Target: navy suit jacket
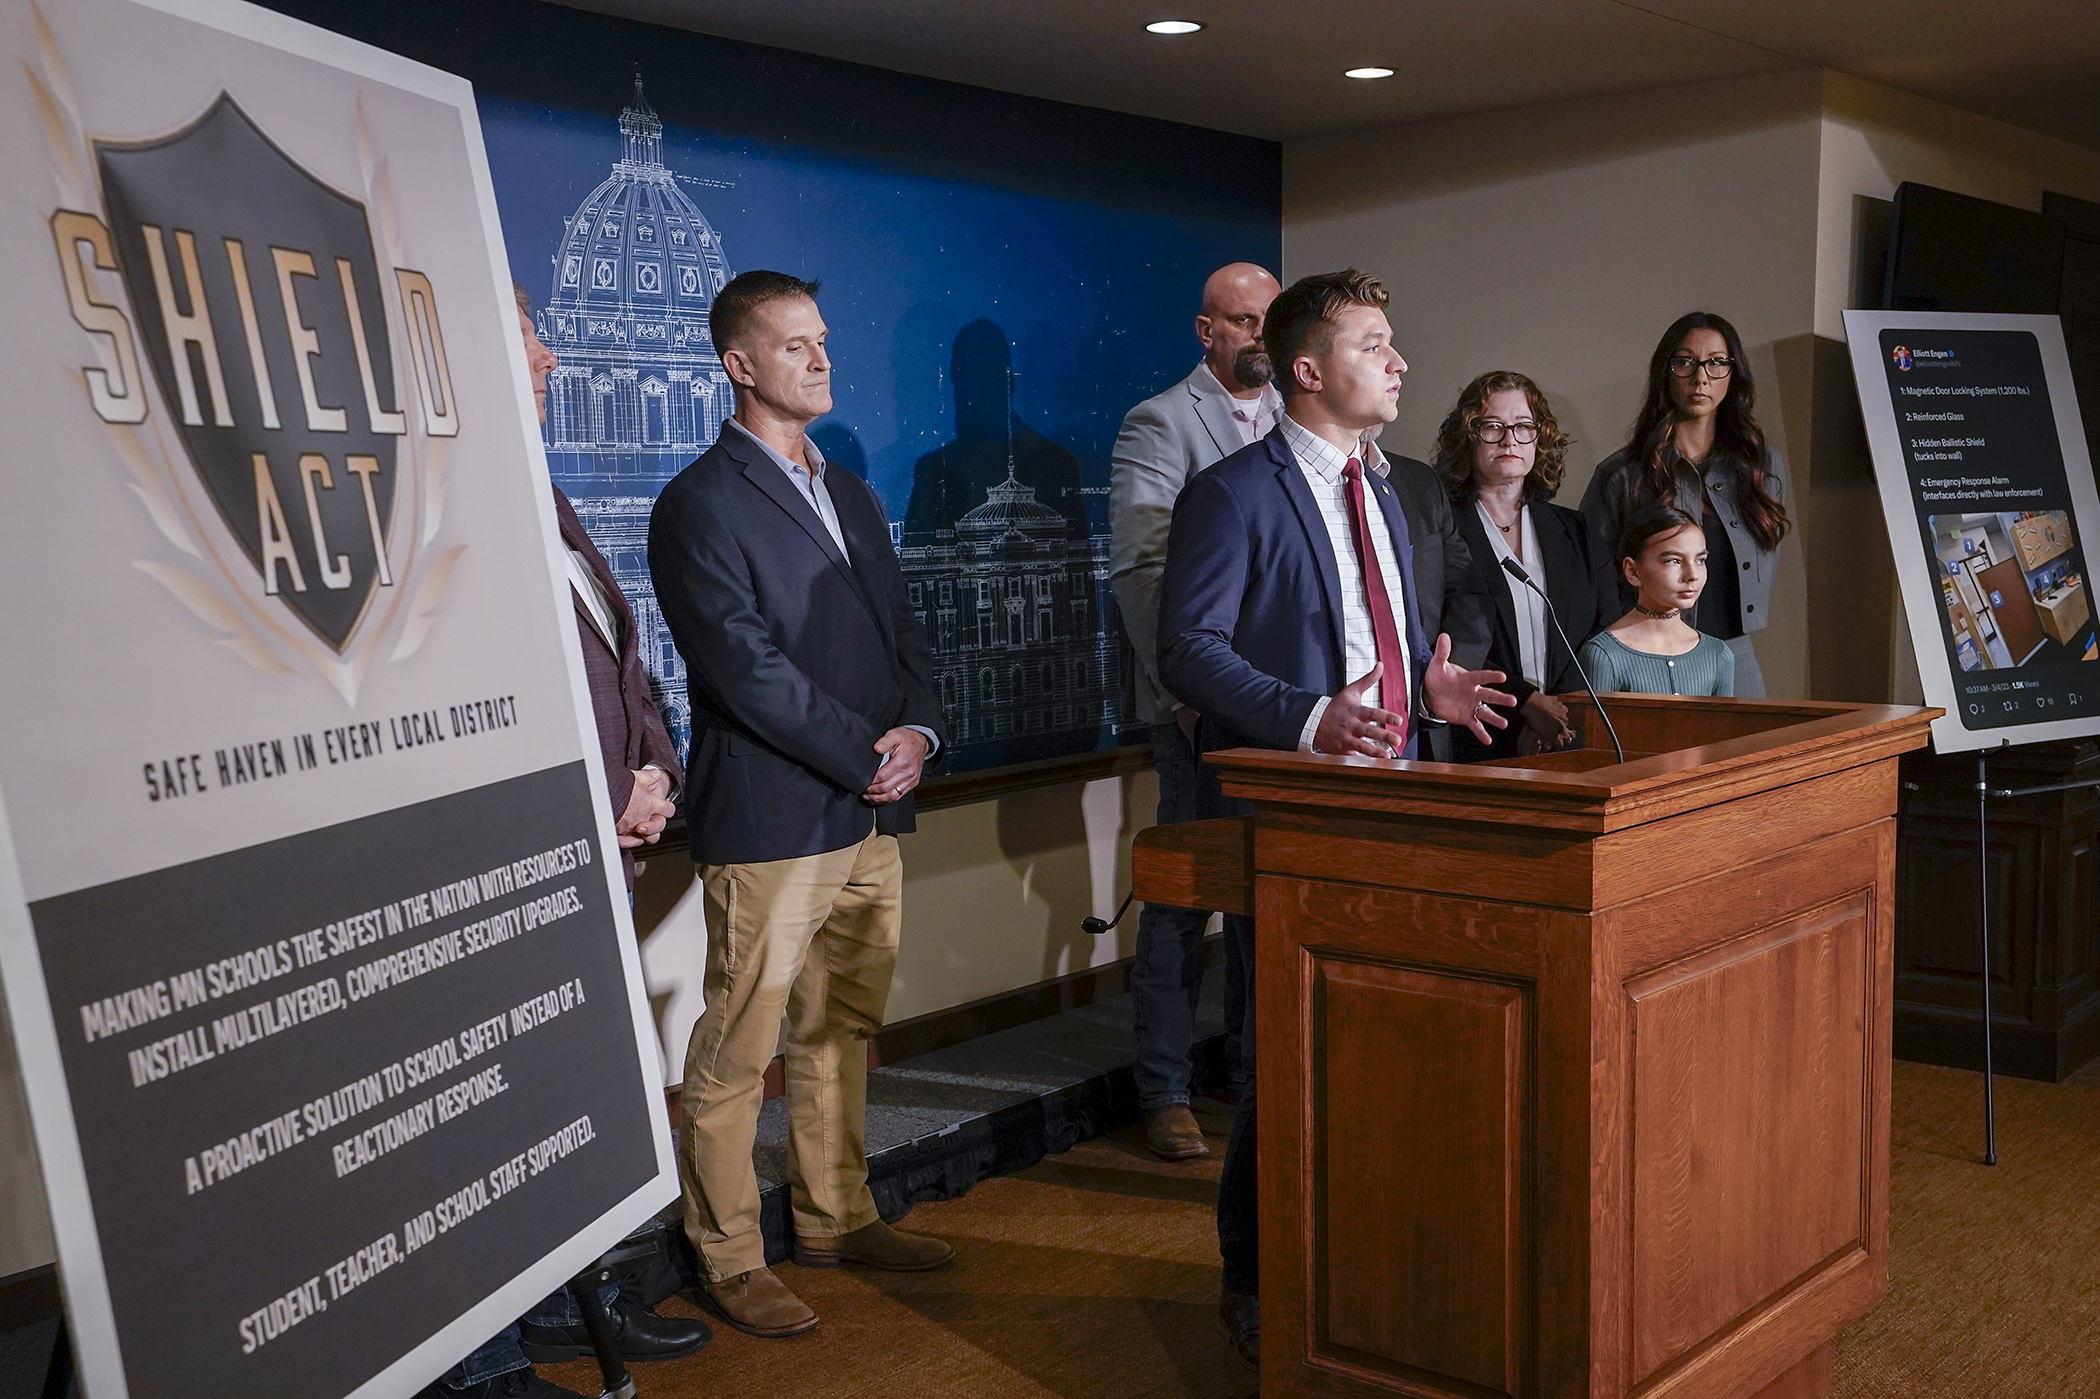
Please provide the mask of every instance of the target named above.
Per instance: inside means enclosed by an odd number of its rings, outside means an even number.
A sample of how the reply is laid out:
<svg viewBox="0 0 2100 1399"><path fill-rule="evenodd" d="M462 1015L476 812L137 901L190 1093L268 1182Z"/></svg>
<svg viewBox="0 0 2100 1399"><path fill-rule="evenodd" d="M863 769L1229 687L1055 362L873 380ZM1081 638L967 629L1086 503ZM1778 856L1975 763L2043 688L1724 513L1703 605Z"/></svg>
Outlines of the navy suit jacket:
<svg viewBox="0 0 2100 1399"><path fill-rule="evenodd" d="M1207 751L1243 745L1293 751L1316 702L1359 677L1345 672L1339 569L1319 506L1279 429L1196 475L1177 501L1169 540L1160 611L1159 669L1169 691L1203 715L1202 746ZM1454 660L1471 669L1487 655L1491 603L1438 480L1426 463L1389 456L1389 475L1366 474L1366 486L1386 519L1403 579L1413 716L1408 757L1420 753L1422 677L1439 631L1451 632ZM1432 723L1430 752L1441 760L1448 754L1448 732Z"/></svg>
<svg viewBox="0 0 2100 1399"><path fill-rule="evenodd" d="M753 863L849 848L875 830L896 835L916 828L912 799L872 808L861 797L880 765L872 744L892 727L916 724L947 740L930 643L911 606L884 512L868 485L834 462L824 478L848 548L844 558L811 505L776 463L740 432L727 428L715 445L664 488L653 510L648 555L658 603L687 667L693 731L687 771L687 819L693 859L702 864Z"/></svg>

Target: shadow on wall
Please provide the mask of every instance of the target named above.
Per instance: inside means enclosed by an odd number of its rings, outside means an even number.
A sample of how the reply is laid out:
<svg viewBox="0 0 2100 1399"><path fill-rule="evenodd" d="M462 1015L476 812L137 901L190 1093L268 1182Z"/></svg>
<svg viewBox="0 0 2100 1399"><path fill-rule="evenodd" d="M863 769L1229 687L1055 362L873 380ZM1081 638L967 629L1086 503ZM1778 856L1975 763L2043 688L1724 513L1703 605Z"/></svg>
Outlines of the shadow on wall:
<svg viewBox="0 0 2100 1399"><path fill-rule="evenodd" d="M950 349L963 321L946 302L918 302L904 311L891 331L888 363L893 373L892 393L896 416L896 439L877 452L877 466L886 500L894 498L891 490L910 486L914 462L945 440L951 409L943 351Z"/></svg>
<svg viewBox="0 0 2100 1399"><path fill-rule="evenodd" d="M953 439L917 459L903 528L906 542L932 544L963 515L986 502L988 492L1011 474L1022 484L1034 488L1037 502L1065 516L1071 537L1084 538L1087 532L1077 457L1025 423L1013 409L1014 376L1013 351L1005 331L988 319L977 319L962 327L953 340L950 363L953 395Z"/></svg>
<svg viewBox="0 0 2100 1399"><path fill-rule="evenodd" d="M1134 914L1106 938L1086 934L1078 927L1083 917L1111 915L1129 884L1128 844L1134 825L1150 824L1151 779L1147 774L1023 791L988 803L922 814L920 833L903 841L907 883L905 943L890 1018L894 1021L1016 989L1118 959L1133 950Z"/></svg>
<svg viewBox="0 0 2100 1399"><path fill-rule="evenodd" d="M1078 849L1084 851L1088 844L1082 785L1074 784L1029 794L1029 800L1001 799L996 804L996 832L999 848L1019 880L1021 905L1040 903L1046 915L1037 980L1047 980L1088 964L1095 939L1080 930L1079 921L1093 914L1091 880L1049 877L1057 856Z"/></svg>
<svg viewBox="0 0 2100 1399"><path fill-rule="evenodd" d="M828 422L813 430L809 435L828 465L838 465L865 481L868 475L868 464L866 454L854 432L843 424Z"/></svg>
<svg viewBox="0 0 2100 1399"><path fill-rule="evenodd" d="M680 1083L690 1029L703 1006L706 944L704 896L692 862L682 850L655 857L638 868L634 917L644 981L664 1061L665 1083Z"/></svg>

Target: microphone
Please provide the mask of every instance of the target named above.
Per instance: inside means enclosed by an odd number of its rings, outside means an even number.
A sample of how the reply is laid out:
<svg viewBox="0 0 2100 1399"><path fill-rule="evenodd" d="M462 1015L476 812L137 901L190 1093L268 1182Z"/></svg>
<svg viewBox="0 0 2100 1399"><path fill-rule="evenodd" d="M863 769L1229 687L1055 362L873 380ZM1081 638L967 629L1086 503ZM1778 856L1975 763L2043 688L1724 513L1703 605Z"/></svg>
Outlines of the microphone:
<svg viewBox="0 0 2100 1399"><path fill-rule="evenodd" d="M1504 571L1538 595L1544 604L1556 632L1570 652L1571 658L1614 747L1618 762L1625 763L1624 751L1613 726L1579 658L1579 654L1562 627L1550 599L1516 559L1505 556L1499 562Z"/></svg>
<svg viewBox="0 0 2100 1399"><path fill-rule="evenodd" d="M1133 890L1123 901L1113 918L1106 920L1090 916L1081 920L1082 931L1095 936L1106 934L1114 928L1128 910L1135 897Z"/></svg>

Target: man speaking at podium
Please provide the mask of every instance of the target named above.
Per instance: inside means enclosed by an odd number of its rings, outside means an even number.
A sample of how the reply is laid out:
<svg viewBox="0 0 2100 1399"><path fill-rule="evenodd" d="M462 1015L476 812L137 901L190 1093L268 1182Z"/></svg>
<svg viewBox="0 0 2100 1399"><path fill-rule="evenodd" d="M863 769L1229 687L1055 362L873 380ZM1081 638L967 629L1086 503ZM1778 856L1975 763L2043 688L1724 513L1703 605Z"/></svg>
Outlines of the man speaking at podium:
<svg viewBox="0 0 2100 1399"><path fill-rule="evenodd" d="M1386 292L1378 280L1353 269L1301 279L1271 304L1263 333L1286 409L1273 432L1196 476L1179 498L1170 532L1159 616L1159 664L1166 689L1201 715L1199 750L1252 747L1377 757L1442 757L1447 734L1422 730L1463 723L1485 744L1515 698L1489 687L1503 680L1501 672L1465 669L1486 654L1491 604L1431 468L1404 457L1365 466L1365 435L1395 419L1405 362L1393 347ZM1224 1267L1220 1322L1238 1358L1258 1368L1259 1334L1254 1085L1251 1078L1234 1120L1220 1185L1218 1224ZM1233 920L1247 967L1254 965L1251 925ZM1255 1021L1251 995L1241 1041L1251 1063Z"/></svg>

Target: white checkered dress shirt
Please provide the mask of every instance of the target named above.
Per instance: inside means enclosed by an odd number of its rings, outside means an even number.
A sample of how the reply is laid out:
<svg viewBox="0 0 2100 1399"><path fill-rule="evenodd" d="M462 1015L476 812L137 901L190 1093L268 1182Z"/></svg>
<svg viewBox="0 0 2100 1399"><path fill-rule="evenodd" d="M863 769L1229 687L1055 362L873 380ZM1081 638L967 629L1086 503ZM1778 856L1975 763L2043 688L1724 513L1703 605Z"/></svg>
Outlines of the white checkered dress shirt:
<svg viewBox="0 0 2100 1399"><path fill-rule="evenodd" d="M1344 472L1349 455L1284 415L1279 420L1279 427L1321 510L1337 565L1342 599L1345 685L1368 672L1378 661L1374 630L1351 527ZM1384 514L1374 497L1392 492L1382 471L1365 471L1366 514L1381 573L1386 584L1397 629L1403 667L1412 669L1407 644L1405 585ZM1331 699L1323 696L1315 705L1299 737L1299 751L1312 751L1313 737ZM1382 705L1383 680L1363 693L1366 704Z"/></svg>

